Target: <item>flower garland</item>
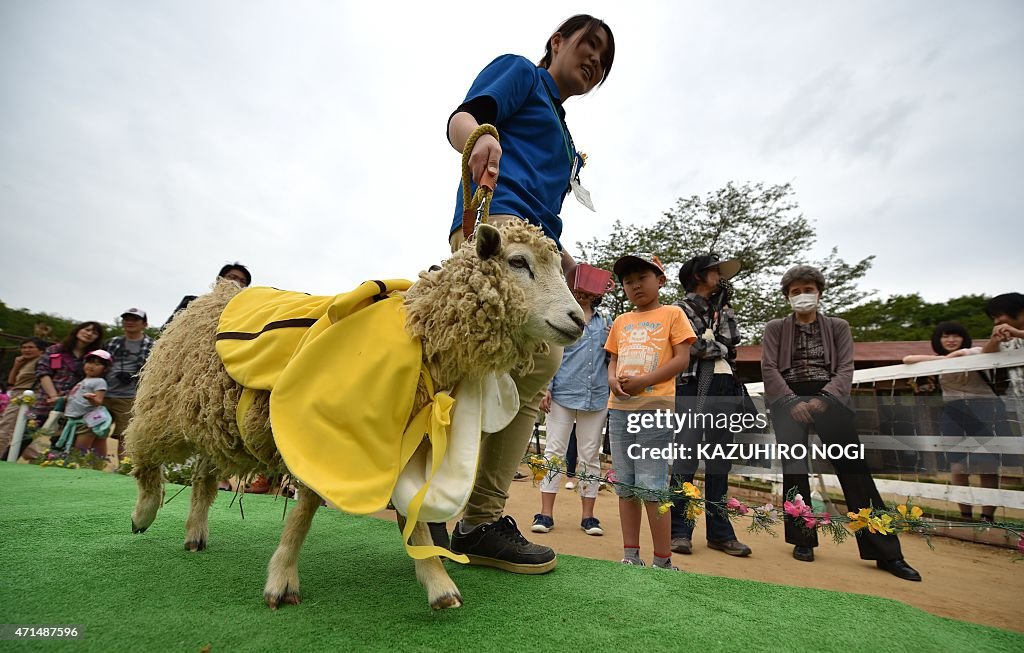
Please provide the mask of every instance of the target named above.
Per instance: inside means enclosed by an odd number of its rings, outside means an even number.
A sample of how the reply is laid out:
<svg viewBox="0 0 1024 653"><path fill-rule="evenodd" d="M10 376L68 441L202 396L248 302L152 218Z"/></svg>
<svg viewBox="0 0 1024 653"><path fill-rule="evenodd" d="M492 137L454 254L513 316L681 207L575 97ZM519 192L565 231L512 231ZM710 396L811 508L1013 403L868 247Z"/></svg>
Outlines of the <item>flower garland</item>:
<svg viewBox="0 0 1024 653"><path fill-rule="evenodd" d="M11 399L10 404L18 406L24 405L30 407L36 403L37 399L36 394L29 392L27 392Z"/></svg>
<svg viewBox="0 0 1024 653"><path fill-rule="evenodd" d="M93 448L84 452L72 447L68 452L45 449L34 459L29 463L43 467L54 467L68 469L78 469L83 468L101 471L105 470L108 461L105 457L98 455Z"/></svg>
<svg viewBox="0 0 1024 653"><path fill-rule="evenodd" d="M765 532L774 536L773 527L778 525L785 516L806 529L825 533L837 543L843 542L851 533L858 534L864 531L886 535L902 532L923 534L931 547L929 536L937 527L996 528L1016 537L1018 553L1024 554L1024 524L1017 522L971 522L925 521L923 510L909 499L904 503L887 507L868 507L841 515L826 513L814 513L794 487L788 492L781 512L770 503L752 507L733 497L717 501L702 497L699 488L686 481L681 486L658 490L627 484L619 481L612 470L601 476L577 470L574 474L578 481L577 488L586 483L596 483L628 489L635 500L647 502L654 501L659 503L658 512L663 515L669 512L674 502L682 495L685 499L685 520L691 524L710 506L724 514L731 520L748 517L751 521L747 529L751 532ZM522 460L532 470L534 483L566 473L566 467L558 456L548 458L532 453Z"/></svg>

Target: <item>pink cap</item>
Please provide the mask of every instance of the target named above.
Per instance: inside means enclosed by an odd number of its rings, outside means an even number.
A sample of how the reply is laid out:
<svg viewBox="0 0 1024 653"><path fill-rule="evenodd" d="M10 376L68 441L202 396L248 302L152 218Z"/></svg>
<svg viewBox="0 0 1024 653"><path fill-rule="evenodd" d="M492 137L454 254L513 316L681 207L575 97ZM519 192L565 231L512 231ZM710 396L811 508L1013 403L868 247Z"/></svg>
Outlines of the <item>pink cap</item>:
<svg viewBox="0 0 1024 653"><path fill-rule="evenodd" d="M99 349L88 352L85 356L84 359L91 357L96 357L101 359L107 362L112 364L112 356L109 352Z"/></svg>

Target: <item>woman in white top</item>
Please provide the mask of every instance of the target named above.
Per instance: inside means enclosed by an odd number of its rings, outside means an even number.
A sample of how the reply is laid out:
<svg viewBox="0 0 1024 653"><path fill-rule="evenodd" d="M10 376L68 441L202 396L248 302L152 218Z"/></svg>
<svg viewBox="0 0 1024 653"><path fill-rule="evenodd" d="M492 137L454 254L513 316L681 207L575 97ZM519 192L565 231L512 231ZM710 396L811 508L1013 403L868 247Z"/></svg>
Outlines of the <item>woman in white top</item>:
<svg viewBox="0 0 1024 653"><path fill-rule="evenodd" d="M938 377L944 403L940 421L940 431L943 436L988 437L1002 434L1007 422L1003 402L996 394L990 381L983 372L977 371L944 373ZM972 347L972 339L963 326L954 322L941 322L933 331L932 346L937 355L909 355L902 360L907 364L930 360L980 354L981 347ZM999 488L999 460L995 454L970 454L970 468L980 471L981 487ZM947 453L953 484L969 486L968 456L964 453ZM981 520L993 521L995 506L983 506ZM960 504L961 516L968 520L973 519L972 505Z"/></svg>

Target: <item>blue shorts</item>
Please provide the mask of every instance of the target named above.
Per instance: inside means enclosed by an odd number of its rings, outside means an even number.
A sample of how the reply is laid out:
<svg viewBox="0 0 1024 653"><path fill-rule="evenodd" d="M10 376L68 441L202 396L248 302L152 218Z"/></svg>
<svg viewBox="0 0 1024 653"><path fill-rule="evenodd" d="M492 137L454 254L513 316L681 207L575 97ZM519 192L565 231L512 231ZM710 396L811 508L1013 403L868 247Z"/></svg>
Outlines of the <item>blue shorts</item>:
<svg viewBox="0 0 1024 653"><path fill-rule="evenodd" d="M640 416L655 411L629 411L610 409L608 430L612 456L612 468L618 481L625 484L651 490L663 490L668 489L671 460L652 458L649 452L653 449L663 449L672 445L674 432L670 425L663 428L641 428L639 422ZM658 500L653 496L645 497L643 492L616 484L616 493L621 499L636 496L644 500Z"/></svg>

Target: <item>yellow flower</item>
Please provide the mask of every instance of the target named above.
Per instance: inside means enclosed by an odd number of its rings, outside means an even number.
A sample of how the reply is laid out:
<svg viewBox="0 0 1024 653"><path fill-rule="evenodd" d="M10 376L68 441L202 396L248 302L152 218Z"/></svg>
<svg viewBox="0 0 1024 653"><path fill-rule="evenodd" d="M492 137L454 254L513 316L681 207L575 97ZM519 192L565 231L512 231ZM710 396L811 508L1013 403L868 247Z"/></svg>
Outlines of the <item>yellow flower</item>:
<svg viewBox="0 0 1024 653"><path fill-rule="evenodd" d="M80 465L76 462L73 462L68 465L68 468L73 469L79 469Z"/></svg>
<svg viewBox="0 0 1024 653"><path fill-rule="evenodd" d="M658 510L659 514L663 515L669 512L672 506L672 502L664 502L659 505Z"/></svg>
<svg viewBox="0 0 1024 653"><path fill-rule="evenodd" d="M897 510L903 518L909 521L915 521L920 520L923 514L922 509L916 506L912 506L909 512L906 505L902 504L897 506Z"/></svg>
<svg viewBox="0 0 1024 653"><path fill-rule="evenodd" d="M849 512L847 514L851 521L849 527L852 532L855 532L862 528L870 526L870 518L871 508L861 508L858 512L859 513Z"/></svg>
<svg viewBox="0 0 1024 653"><path fill-rule="evenodd" d="M880 517L872 517L868 526L870 532L877 532L883 534L890 534L894 531L891 525L892 518L889 514L885 514Z"/></svg>
<svg viewBox="0 0 1024 653"><path fill-rule="evenodd" d="M699 490L696 486L689 482L685 482L679 492L685 496L689 498L698 499L701 495Z"/></svg>
<svg viewBox="0 0 1024 653"><path fill-rule="evenodd" d="M64 460L62 459L58 459L55 464L58 466L63 467L64 465Z"/></svg>
<svg viewBox="0 0 1024 653"><path fill-rule="evenodd" d="M692 521L698 517L703 514L703 510L699 507L697 503L692 501L687 502L686 516L687 520Z"/></svg>

